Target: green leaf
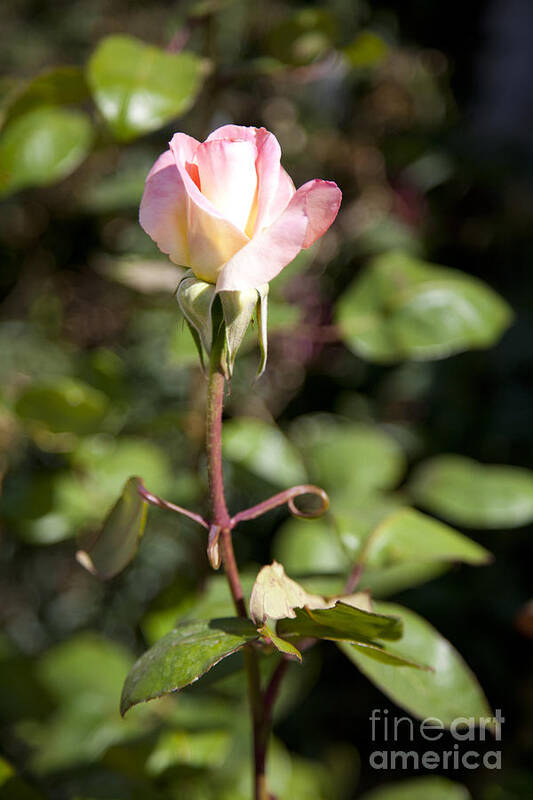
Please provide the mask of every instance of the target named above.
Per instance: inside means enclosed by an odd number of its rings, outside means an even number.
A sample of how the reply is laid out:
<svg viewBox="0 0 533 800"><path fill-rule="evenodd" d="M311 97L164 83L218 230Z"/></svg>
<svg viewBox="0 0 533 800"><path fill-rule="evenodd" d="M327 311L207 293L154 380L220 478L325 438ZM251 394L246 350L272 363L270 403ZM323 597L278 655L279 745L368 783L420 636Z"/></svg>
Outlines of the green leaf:
<svg viewBox="0 0 533 800"><path fill-rule="evenodd" d="M433 672L415 671L381 663L369 657L363 650L354 648L349 644L340 644L341 649L361 670L370 680L398 705L418 718L437 717L447 727L458 717L492 717L492 713L485 697L475 677L454 647L425 620L413 612L396 604L380 602L375 604L376 611L386 615L395 615L403 620L404 628L403 637L399 643L387 646L390 652L427 665L433 668Z"/></svg>
<svg viewBox="0 0 533 800"><path fill-rule="evenodd" d="M126 141L161 127L175 117L184 113L192 106L206 71L204 61L190 52L170 53L126 35L112 35L103 40L92 55L88 65L88 82L96 104L118 140Z"/></svg>
<svg viewBox="0 0 533 800"><path fill-rule="evenodd" d="M358 355L372 361L387 363L405 359L425 360L443 358L465 350L490 347L499 339L511 322L512 313L507 303L483 282L462 272L426 263L400 252L391 252L374 259L363 273L349 288L340 301L337 311L337 320L346 344Z"/></svg>
<svg viewBox="0 0 533 800"><path fill-rule="evenodd" d="M18 117L8 124L0 136L0 194L5 194L30 186L48 185L64 178L76 169L89 153L93 137L91 124L86 114L57 108L42 107Z"/></svg>
<svg viewBox="0 0 533 800"><path fill-rule="evenodd" d="M354 40L346 47L342 51L350 66L359 69L372 68L382 63L387 56L388 52L388 46L384 39L373 32L368 30L359 32Z"/></svg>
<svg viewBox="0 0 533 800"><path fill-rule="evenodd" d="M311 415L298 418L291 429L291 436L304 453L311 479L331 493L344 491L353 498L354 492L363 493L395 486L405 472L406 462L402 450L394 438L376 426L347 422L329 415Z"/></svg>
<svg viewBox="0 0 533 800"><path fill-rule="evenodd" d="M507 466L485 465L462 456L441 455L422 463L414 473L408 487L417 504L457 524L478 528L509 528L524 525L533 520L533 472L522 468Z"/></svg>
<svg viewBox="0 0 533 800"><path fill-rule="evenodd" d="M47 773L97 761L111 747L145 734L152 726L152 712L147 706L126 720L122 720L117 712L117 702L124 679L131 666L132 660L129 653L114 642L92 633L83 633L73 637L43 654L34 664L40 685L55 698L54 711L44 719L27 719L17 725L16 734L31 748L32 754L29 767L39 773Z"/></svg>
<svg viewBox="0 0 533 800"><path fill-rule="evenodd" d="M276 535L273 546L273 554L275 559L283 564L289 573L297 575L330 574L337 574L342 573L349 569L350 563L348 557L341 544L331 521L327 519L310 520L289 519L281 526Z"/></svg>
<svg viewBox="0 0 533 800"><path fill-rule="evenodd" d="M146 768L149 774L158 776L170 768L180 765L185 765L196 768L203 768L208 767L212 769L221 766L229 754L231 745L231 735L228 730L193 731L185 731L181 730L165 731L161 734L146 763Z"/></svg>
<svg viewBox="0 0 533 800"><path fill-rule="evenodd" d="M269 54L281 62L300 66L308 64L324 56L331 50L333 40L336 34L336 20L329 10L307 7L289 16L269 31L266 43Z"/></svg>
<svg viewBox="0 0 533 800"><path fill-rule="evenodd" d="M156 494L168 496L172 491L171 469L165 452L153 442L134 437L125 437L118 439L99 435L82 439L72 454L72 468L55 476L53 483L53 508L36 519L25 521L21 532L25 540L46 544L59 541L87 529L101 526L102 512L111 507L121 492L124 484L133 472L141 476L145 485Z"/></svg>
<svg viewBox="0 0 533 800"><path fill-rule="evenodd" d="M76 557L80 564L93 574L103 579L111 578L123 570L133 558L136 552L145 527L147 504L139 495L138 488L143 482L137 477L132 477L126 483L119 499L113 507L106 518L103 525L96 538L87 549L78 551Z"/></svg>
<svg viewBox="0 0 533 800"><path fill-rule="evenodd" d="M248 642L258 638L257 630L249 620L236 618L224 618L201 622L188 623L175 629L165 636L151 648L135 663L126 680L122 694L120 708L122 716L134 705L179 690L195 681L223 659L239 650Z"/></svg>
<svg viewBox="0 0 533 800"><path fill-rule="evenodd" d="M485 564L491 560L491 554L483 547L444 524L413 509L405 508L392 514L383 521L373 533L367 545L366 564L379 567L383 567L405 562L448 561L453 562L457 561L473 564Z"/></svg>
<svg viewBox="0 0 533 800"><path fill-rule="evenodd" d="M240 417L231 420L224 424L223 437L223 454L226 459L246 468L252 474L276 486L284 487L307 482L307 475L300 454L279 429L259 419Z"/></svg>
<svg viewBox="0 0 533 800"><path fill-rule="evenodd" d="M24 83L12 92L3 110L3 124L40 106L58 106L76 104L85 101L89 94L83 71L80 67L72 66L60 66L46 70L29 81Z"/></svg>
<svg viewBox="0 0 533 800"><path fill-rule="evenodd" d="M274 620L266 619L262 628L258 629L258 633L271 641L271 642L278 651L286 655L295 656L301 663L302 657L301 652L291 643L282 638L277 635Z"/></svg>
<svg viewBox="0 0 533 800"><path fill-rule="evenodd" d="M71 379L63 379L53 383L33 384L21 394L16 403L15 410L19 417L35 426L46 429L53 433L70 432L82 435L98 431L109 407L108 398L103 393L84 383Z"/></svg>
<svg viewBox="0 0 533 800"><path fill-rule="evenodd" d="M366 567L357 588L370 591L373 598L385 598L404 590L424 583L437 577L447 570L449 564L441 562L407 562L383 568Z"/></svg>
<svg viewBox="0 0 533 800"><path fill-rule="evenodd" d="M385 786L380 787L361 796L360 800L470 800L471 796L466 787L439 776L431 776L411 779L393 783L389 783Z"/></svg>
<svg viewBox="0 0 533 800"><path fill-rule="evenodd" d="M290 635L339 640L359 641L373 643L374 639L396 640L402 637L402 623L398 617L371 612L355 607L339 600L332 608L319 609L299 608L294 609L295 618L279 620L277 626L278 634L285 636Z"/></svg>

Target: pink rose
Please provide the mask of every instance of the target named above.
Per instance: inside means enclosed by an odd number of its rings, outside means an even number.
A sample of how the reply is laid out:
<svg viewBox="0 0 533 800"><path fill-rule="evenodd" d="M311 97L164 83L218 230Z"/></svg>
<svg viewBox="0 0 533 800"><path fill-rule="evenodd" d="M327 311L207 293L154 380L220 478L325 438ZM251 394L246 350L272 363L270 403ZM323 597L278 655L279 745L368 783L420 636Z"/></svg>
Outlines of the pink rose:
<svg viewBox="0 0 533 800"><path fill-rule="evenodd" d="M269 282L304 248L311 246L330 226L336 217L341 201L341 192L335 183L318 179L307 182L296 191L293 182L280 164L281 149L275 136L262 128L227 125L216 130L202 143L183 133L176 133L170 143L170 148L158 158L147 178L140 209L140 224L161 249L176 264L190 268L198 279L217 285L217 291L257 288Z"/></svg>

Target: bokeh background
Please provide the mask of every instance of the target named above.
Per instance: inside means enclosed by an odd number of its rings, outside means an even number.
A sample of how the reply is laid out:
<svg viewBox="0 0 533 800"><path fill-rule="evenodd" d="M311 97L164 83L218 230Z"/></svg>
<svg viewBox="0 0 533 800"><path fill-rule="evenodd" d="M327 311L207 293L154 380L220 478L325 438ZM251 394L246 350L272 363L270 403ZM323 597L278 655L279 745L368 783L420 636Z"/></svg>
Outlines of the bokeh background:
<svg viewBox="0 0 533 800"><path fill-rule="evenodd" d="M401 577L375 576L375 594L393 598L421 613L456 645L503 716L503 770L450 770L442 775L468 788L426 783L419 797L518 800L533 797L533 777L527 769L533 745L531 566L532 473L509 473L491 478L466 461L432 493L427 490L429 458L450 452L484 463L531 467L533 440L531 408L533 209L533 8L527 0L477 0L455 8L426 0L332 0L327 3L229 0L169 2L3 0L0 10L0 264L0 472L2 476L0 693L1 727L0 797L69 800L246 797L246 727L240 673L221 674L175 698L118 717L120 686L132 660L198 602L205 615L229 606L223 583L209 581L203 534L175 517L153 509L138 556L122 575L103 585L75 562L76 536L95 529L129 474L142 474L149 489L200 510L205 502L205 466L203 456L204 380L172 294L181 273L162 256L137 224L138 205L146 172L176 129L201 139L224 122L263 125L275 133L283 148L283 163L298 185L316 176L336 180L345 196L339 220L318 246L300 256L272 286L269 364L264 378L253 383L258 356L252 338L239 361L227 405L226 468L231 509L241 508L310 475L338 495L343 557L324 523L294 523L279 511L236 532L237 555L251 576L273 555L284 556L288 572L336 577L346 558L390 510L414 502L482 542L496 557L488 567L430 565L423 576L407 560ZM402 713L333 646L322 646L290 672L276 724L272 761L273 787L281 798L352 798L410 775L370 769L370 713L374 707ZM448 305L395 319L395 297L377 310L368 298L393 289L380 283L413 271L421 261L463 271L485 282L499 295L475 296L472 308L487 322L454 327L462 299L451 291ZM157 117L146 96L137 113L102 104L109 78L101 41L124 33L173 54L196 54L187 68L156 62L153 86L163 97ZM129 75L137 59L112 50L106 59ZM366 312L380 316L375 337L357 322Z"/></svg>

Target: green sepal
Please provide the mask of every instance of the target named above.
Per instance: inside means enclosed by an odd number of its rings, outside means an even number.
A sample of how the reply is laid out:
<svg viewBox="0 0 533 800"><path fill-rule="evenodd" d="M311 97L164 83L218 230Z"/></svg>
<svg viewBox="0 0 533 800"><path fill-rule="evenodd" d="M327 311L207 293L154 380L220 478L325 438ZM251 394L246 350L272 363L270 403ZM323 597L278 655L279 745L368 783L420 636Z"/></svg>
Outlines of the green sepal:
<svg viewBox="0 0 533 800"><path fill-rule="evenodd" d="M179 283L176 293L176 299L189 326L193 328L197 335L205 352L210 355L213 335L212 308L216 293L214 285L197 279L190 269ZM197 344L197 338L193 335L193 338Z"/></svg>
<svg viewBox="0 0 533 800"><path fill-rule="evenodd" d="M222 307L225 328L224 369L227 379L231 377L237 352L249 327L255 309L258 302L258 291L253 289L238 291L221 291L219 295Z"/></svg>
<svg viewBox="0 0 533 800"><path fill-rule="evenodd" d="M256 307L257 325L257 329L260 352L260 361L257 374L257 378L261 377L265 370L268 356L268 338L267 334L268 314L268 299L269 285L265 284L257 289L259 297Z"/></svg>
<svg viewBox="0 0 533 800"><path fill-rule="evenodd" d="M256 288L237 291L216 291L216 285L196 279L192 270L188 270L180 282L176 291L176 299L186 321L198 351L202 366L205 370L207 361L211 361L211 366L221 368L226 378L231 379L237 353L242 343L255 312L258 324L258 336L261 355L258 371L258 377L264 372L267 358L267 310L268 284Z"/></svg>

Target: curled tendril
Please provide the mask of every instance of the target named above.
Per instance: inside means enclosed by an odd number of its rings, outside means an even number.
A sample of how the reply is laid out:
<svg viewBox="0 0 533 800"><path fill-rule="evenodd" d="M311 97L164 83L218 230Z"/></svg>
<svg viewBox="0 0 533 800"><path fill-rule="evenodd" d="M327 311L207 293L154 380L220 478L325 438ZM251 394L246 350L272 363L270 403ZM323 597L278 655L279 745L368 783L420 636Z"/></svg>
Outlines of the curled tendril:
<svg viewBox="0 0 533 800"><path fill-rule="evenodd" d="M165 500L155 495L151 492L141 483L138 487L137 490L139 494L144 500L150 504L163 509L172 511L187 517L203 527L209 530L209 525L205 519L200 515L196 513Z"/></svg>
<svg viewBox="0 0 533 800"><path fill-rule="evenodd" d="M279 493L268 499L248 509L239 512L232 518L231 523L232 528L240 522L254 519L261 516L271 510L282 505L287 504L290 512L295 516L301 518L317 518L326 512L329 507L329 498L326 492L322 489L313 485L299 485ZM318 496L322 502L320 506L315 510L306 512L299 509L294 502L296 498L308 494Z"/></svg>
<svg viewBox="0 0 533 800"><path fill-rule="evenodd" d="M322 516L329 508L330 502L328 494L321 488L313 486L306 486L302 487L294 487L303 490L290 496L287 502L288 507L291 513L295 516L301 518L313 519ZM295 498L307 494L311 494L317 497L319 497L322 502L320 506L315 510L306 512L298 508L295 503Z"/></svg>

